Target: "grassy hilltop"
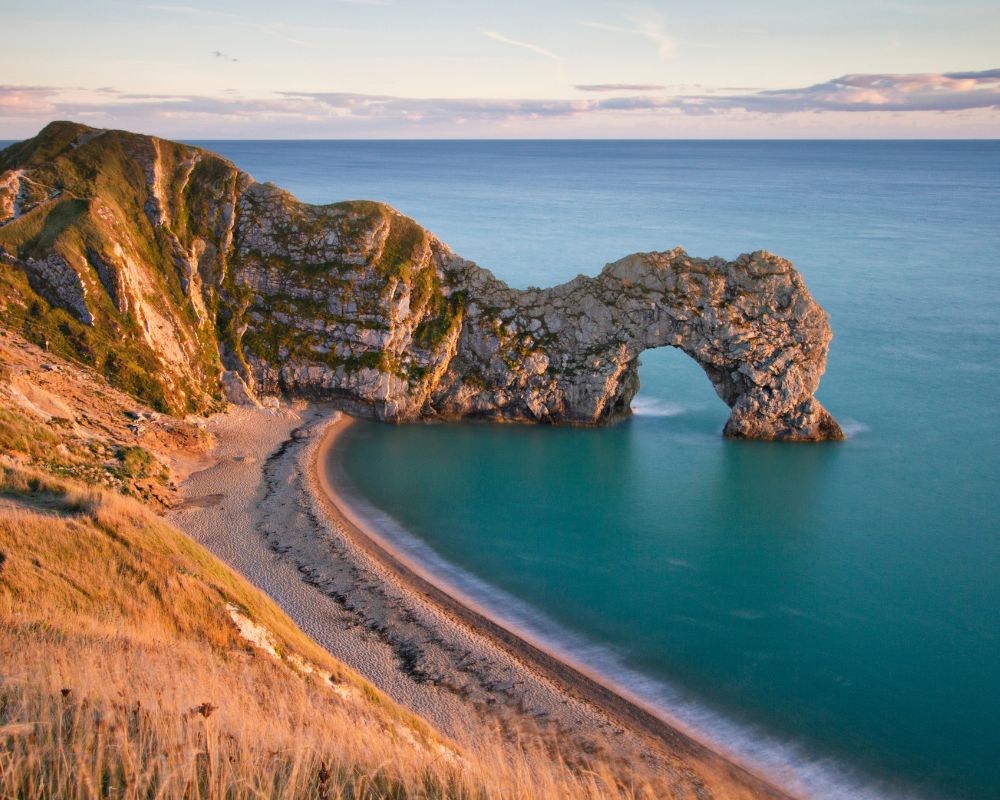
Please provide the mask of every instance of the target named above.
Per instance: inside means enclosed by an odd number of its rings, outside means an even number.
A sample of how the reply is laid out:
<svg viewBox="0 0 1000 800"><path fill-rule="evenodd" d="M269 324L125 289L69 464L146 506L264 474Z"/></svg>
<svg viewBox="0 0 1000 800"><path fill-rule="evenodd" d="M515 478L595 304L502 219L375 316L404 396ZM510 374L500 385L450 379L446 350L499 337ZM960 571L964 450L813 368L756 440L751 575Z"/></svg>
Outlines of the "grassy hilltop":
<svg viewBox="0 0 1000 800"><path fill-rule="evenodd" d="M52 122L36 136L0 151L0 309L9 324L31 341L94 368L118 387L162 412L179 414L217 409L225 396L222 372L236 369L252 385L248 356L274 364L320 364L344 376L375 368L416 386L427 381L430 365L393 358L380 338L397 312L412 318L409 332L419 347L436 351L457 324L457 307L443 295L440 275L428 259L430 236L421 226L381 203L354 201L311 207L270 184L259 184L224 158L196 147L124 131L95 129L72 122ZM332 352L313 331L358 326L354 345ZM328 297L343 295L343 309L332 311Z"/></svg>
<svg viewBox="0 0 1000 800"><path fill-rule="evenodd" d="M172 229L185 233L192 224L182 198L191 174L223 176L234 168L215 156L193 163L197 149L170 143L149 153L151 140L120 131L96 136L99 131L74 123L56 121L34 137L0 152L0 173L7 182L0 195L0 254L11 266L0 267L0 301L9 326L21 330L28 339L84 363L109 376L115 384L161 411L198 411L209 407L221 397L218 388L219 363L212 329L200 322L185 295L174 254L183 245ZM57 276L36 271L30 281L25 271L13 268L13 262L42 261L47 258L61 259L81 276L77 294L84 294L85 313L70 301L73 291L54 285ZM149 189L155 184L158 198Z"/></svg>

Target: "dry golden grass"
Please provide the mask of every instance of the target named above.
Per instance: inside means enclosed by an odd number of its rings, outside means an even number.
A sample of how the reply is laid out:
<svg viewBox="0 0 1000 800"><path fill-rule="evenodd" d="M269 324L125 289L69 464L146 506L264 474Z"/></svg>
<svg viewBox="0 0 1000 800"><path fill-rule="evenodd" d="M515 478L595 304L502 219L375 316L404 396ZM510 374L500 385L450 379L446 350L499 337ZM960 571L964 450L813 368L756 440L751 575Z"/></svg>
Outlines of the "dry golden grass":
<svg viewBox="0 0 1000 800"><path fill-rule="evenodd" d="M626 786L601 764L567 766L553 740L530 736L520 747L505 746L500 733L475 722L462 746L444 740L424 723L395 705L303 635L272 601L137 502L112 493L76 486L18 468L0 466L0 795L6 798L337 798L586 798L654 796L651 788ZM283 659L272 658L244 640L226 612L229 603L269 630ZM333 675L330 681L300 672L303 660Z"/></svg>

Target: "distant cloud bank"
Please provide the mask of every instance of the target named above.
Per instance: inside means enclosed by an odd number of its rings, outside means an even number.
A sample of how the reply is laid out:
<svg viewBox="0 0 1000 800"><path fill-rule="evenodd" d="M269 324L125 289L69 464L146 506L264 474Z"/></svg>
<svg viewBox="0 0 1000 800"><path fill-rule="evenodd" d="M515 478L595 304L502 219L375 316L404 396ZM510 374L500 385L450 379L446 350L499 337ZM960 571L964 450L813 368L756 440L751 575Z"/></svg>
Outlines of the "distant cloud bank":
<svg viewBox="0 0 1000 800"><path fill-rule="evenodd" d="M583 91L594 92L645 91L661 91L666 89L664 85L644 84L600 84L596 85L574 85L573 88Z"/></svg>
<svg viewBox="0 0 1000 800"><path fill-rule="evenodd" d="M734 114L771 115L840 112L951 112L984 109L1000 110L1000 68L986 71L925 74L852 74L803 88L753 91L716 90L684 95L645 94L666 90L663 86L648 84L609 84L577 85L573 88L591 93L633 92L626 96L568 99L412 98L383 95L284 91L257 98L125 93L109 88L87 90L70 87L0 85L0 137L7 131L34 130L53 118L70 118L98 126L156 130L169 121L170 129L212 130L221 120L230 126L265 124L269 130L294 130L296 125L318 131L318 125L348 125L341 133L351 133L350 120L379 121L379 131L401 134L428 125L501 124L513 121L529 125L538 120L581 117L651 118L712 117L724 118Z"/></svg>
<svg viewBox="0 0 1000 800"><path fill-rule="evenodd" d="M802 89L764 90L748 95L699 98L695 105L704 105L706 113L735 108L766 113L786 113L800 111L948 111L983 108L997 108L1000 104L1000 68L986 71L933 74L859 74L849 75Z"/></svg>

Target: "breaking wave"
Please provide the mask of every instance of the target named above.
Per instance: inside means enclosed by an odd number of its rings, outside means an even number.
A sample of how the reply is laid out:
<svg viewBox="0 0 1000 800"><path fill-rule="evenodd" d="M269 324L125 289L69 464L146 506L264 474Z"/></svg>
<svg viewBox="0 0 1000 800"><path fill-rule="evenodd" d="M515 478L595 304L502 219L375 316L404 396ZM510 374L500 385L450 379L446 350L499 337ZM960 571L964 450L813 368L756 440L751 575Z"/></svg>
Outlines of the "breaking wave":
<svg viewBox="0 0 1000 800"><path fill-rule="evenodd" d="M668 417L677 416L691 410L677 403L657 399L655 398L638 396L632 400L631 408L634 414L639 416L660 417Z"/></svg>
<svg viewBox="0 0 1000 800"><path fill-rule="evenodd" d="M840 423L842 431L848 439L853 438L859 434L864 433L870 430L869 426L859 421L849 418L844 418Z"/></svg>

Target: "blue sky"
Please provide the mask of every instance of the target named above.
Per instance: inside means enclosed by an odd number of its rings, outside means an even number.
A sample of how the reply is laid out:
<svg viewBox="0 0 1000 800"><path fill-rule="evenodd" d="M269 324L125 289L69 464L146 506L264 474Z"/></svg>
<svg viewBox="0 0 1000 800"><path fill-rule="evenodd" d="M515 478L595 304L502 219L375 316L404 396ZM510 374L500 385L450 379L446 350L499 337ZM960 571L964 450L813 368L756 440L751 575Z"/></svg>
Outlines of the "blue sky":
<svg viewBox="0 0 1000 800"><path fill-rule="evenodd" d="M132 3L97 0L0 1L5 40L0 52L0 138L27 137L52 118L71 118L100 127L118 127L185 138L606 137L1000 137L1000 2L947 3L934 1L814 3L713 0L647 3L402 0L313 0Z"/></svg>

